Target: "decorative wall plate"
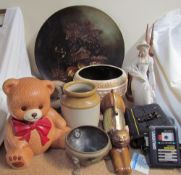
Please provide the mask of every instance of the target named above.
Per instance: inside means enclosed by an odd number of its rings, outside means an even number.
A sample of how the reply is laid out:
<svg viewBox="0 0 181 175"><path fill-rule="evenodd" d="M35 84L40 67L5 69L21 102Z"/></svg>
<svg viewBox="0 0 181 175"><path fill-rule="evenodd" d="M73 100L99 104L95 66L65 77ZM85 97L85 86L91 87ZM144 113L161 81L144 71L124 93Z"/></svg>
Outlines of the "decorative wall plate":
<svg viewBox="0 0 181 175"><path fill-rule="evenodd" d="M121 67L123 62L124 56L124 41L121 33L118 27L112 19L108 15L101 11L95 8L87 6L72 6L63 9L50 16L47 20L42 26L39 32L36 40L35 49L35 58L38 69L44 79L59 80L66 82L71 81L76 71L80 68L87 65L94 64L109 64Z"/></svg>

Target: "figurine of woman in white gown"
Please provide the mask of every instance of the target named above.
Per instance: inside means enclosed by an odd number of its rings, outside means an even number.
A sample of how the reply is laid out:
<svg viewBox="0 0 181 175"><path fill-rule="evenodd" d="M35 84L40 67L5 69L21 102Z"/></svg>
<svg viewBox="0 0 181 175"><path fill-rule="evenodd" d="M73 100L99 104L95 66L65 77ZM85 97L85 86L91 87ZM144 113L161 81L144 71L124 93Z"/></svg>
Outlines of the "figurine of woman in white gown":
<svg viewBox="0 0 181 175"><path fill-rule="evenodd" d="M154 93L155 87L155 78L153 66L154 62L152 57L149 56L149 46L145 41L137 46L137 48L139 52L138 56L135 61L128 69L128 73L131 77L131 90L134 104L137 105L144 105L153 103L155 100L155 91Z"/></svg>

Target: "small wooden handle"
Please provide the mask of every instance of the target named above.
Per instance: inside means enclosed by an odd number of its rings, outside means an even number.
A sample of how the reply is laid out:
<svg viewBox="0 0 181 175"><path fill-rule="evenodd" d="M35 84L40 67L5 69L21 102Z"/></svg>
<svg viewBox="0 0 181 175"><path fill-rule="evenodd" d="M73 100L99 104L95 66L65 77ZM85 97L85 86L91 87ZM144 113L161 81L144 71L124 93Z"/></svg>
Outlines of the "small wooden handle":
<svg viewBox="0 0 181 175"><path fill-rule="evenodd" d="M126 147L119 149L113 148L110 152L113 164L115 171L116 174L121 175L130 175L132 171L130 165L130 156L129 152L128 147Z"/></svg>
<svg viewBox="0 0 181 175"><path fill-rule="evenodd" d="M101 102L101 111L104 115L105 110L109 108L113 108L114 106L119 109L121 109L124 114L125 110L125 105L123 100L124 99L120 96L121 95L115 92L111 92L109 93L103 97L102 101Z"/></svg>

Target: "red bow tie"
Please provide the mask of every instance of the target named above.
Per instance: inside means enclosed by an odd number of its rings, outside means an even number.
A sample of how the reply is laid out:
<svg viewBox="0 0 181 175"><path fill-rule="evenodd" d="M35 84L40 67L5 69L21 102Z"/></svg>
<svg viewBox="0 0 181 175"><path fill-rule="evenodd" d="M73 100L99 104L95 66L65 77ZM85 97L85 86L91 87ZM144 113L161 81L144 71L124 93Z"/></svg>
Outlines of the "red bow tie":
<svg viewBox="0 0 181 175"><path fill-rule="evenodd" d="M27 140L25 141L29 142L31 134L31 131L35 129L37 130L40 136L42 146L43 145L50 139L47 136L51 128L51 124L48 118L44 117L33 123L29 122L26 123L22 121L17 120L13 118L11 120L14 133L16 136L20 137L20 140Z"/></svg>

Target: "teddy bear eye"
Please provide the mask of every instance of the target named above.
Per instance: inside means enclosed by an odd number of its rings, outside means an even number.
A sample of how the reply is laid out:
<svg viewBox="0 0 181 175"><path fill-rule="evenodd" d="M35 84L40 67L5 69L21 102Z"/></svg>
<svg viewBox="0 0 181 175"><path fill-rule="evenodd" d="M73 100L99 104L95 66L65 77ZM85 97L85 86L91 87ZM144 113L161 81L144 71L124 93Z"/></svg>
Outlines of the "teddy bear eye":
<svg viewBox="0 0 181 175"><path fill-rule="evenodd" d="M39 109L42 109L43 107L43 105L39 105Z"/></svg>
<svg viewBox="0 0 181 175"><path fill-rule="evenodd" d="M21 109L22 111L26 111L27 109L27 107L26 106L22 106Z"/></svg>

